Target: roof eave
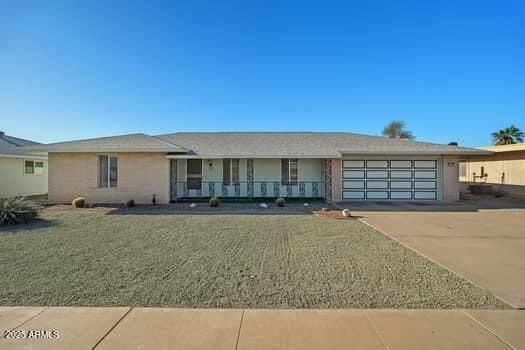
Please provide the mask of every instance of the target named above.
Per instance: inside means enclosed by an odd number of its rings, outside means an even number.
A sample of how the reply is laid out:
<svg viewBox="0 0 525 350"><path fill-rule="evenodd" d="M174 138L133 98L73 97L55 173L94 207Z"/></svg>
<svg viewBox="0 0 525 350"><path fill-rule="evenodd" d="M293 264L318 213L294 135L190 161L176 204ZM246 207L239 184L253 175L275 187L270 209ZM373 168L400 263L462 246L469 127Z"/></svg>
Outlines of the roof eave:
<svg viewBox="0 0 525 350"><path fill-rule="evenodd" d="M133 148L112 148L90 149L50 149L43 150L49 153L166 153L173 152L173 149L169 149L163 148L155 149L147 148L149 149Z"/></svg>
<svg viewBox="0 0 525 350"><path fill-rule="evenodd" d="M218 155L196 154L182 154L180 155L166 155L166 158L171 159L222 159L226 158L255 159L271 159L294 158L321 159L341 158L341 154L323 155L300 155L296 154L282 155L254 155L238 154Z"/></svg>
<svg viewBox="0 0 525 350"><path fill-rule="evenodd" d="M49 158L45 155L40 154L22 153L18 153L20 154L0 154L0 157L5 158L9 158L28 159L39 159L46 160Z"/></svg>
<svg viewBox="0 0 525 350"><path fill-rule="evenodd" d="M492 155L494 152L476 150L474 151L447 151L443 152L437 151L349 151L341 150L340 152L345 155L434 155L432 156L441 155L448 155L465 156L488 155Z"/></svg>

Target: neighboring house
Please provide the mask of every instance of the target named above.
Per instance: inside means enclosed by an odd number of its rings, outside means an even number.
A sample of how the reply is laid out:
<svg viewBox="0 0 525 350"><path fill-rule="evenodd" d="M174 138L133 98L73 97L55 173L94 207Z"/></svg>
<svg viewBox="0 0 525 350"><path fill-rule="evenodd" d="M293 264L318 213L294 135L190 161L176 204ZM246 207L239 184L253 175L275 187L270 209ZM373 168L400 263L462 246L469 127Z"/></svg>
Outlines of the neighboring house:
<svg viewBox="0 0 525 350"><path fill-rule="evenodd" d="M132 198L136 203L151 203L154 194L158 203L167 203L174 200L215 196L237 198L317 198L332 202L351 200L459 200L458 157L472 155L488 155L493 152L462 147L347 133L293 132L219 132L215 133L178 133L155 136L136 134L67 142L44 145L33 149L49 152L49 201L54 202L70 202L75 196L85 196L89 202L122 203Z"/></svg>
<svg viewBox="0 0 525 350"><path fill-rule="evenodd" d="M525 198L525 143L515 144L485 147L480 149L495 152L491 155L469 157L460 163L460 180L462 183L462 190L466 190L467 185L484 183L493 185L493 193L500 193L506 196L512 197Z"/></svg>
<svg viewBox="0 0 525 350"><path fill-rule="evenodd" d="M46 194L48 186L47 154L43 153L37 153L28 151L22 147L41 145L38 143L6 135L4 132L0 132L0 197L25 196Z"/></svg>

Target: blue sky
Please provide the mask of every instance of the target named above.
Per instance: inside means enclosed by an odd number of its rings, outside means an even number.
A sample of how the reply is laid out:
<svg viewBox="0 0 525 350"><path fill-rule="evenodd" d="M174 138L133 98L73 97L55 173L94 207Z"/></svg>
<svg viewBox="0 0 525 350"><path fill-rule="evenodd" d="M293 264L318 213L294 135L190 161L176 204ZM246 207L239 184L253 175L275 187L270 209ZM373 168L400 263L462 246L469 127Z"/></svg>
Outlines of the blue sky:
<svg viewBox="0 0 525 350"><path fill-rule="evenodd" d="M0 1L0 129L11 135L47 142L138 132L153 134L183 131L349 131L378 135L385 124L394 119L404 120L419 140L442 142L457 141L462 145L479 146L490 144L490 133L513 123L525 130L525 1L314 1L196 1L155 3L122 2L38 1Z"/></svg>

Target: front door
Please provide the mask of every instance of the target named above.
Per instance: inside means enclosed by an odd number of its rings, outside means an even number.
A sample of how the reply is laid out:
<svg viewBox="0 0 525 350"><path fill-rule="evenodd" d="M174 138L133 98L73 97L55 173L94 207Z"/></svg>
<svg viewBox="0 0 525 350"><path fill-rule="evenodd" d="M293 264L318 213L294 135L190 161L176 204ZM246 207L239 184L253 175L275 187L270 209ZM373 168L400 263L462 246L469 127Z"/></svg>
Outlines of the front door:
<svg viewBox="0 0 525 350"><path fill-rule="evenodd" d="M191 197L200 196L200 192L202 189L202 159L187 159L187 188Z"/></svg>

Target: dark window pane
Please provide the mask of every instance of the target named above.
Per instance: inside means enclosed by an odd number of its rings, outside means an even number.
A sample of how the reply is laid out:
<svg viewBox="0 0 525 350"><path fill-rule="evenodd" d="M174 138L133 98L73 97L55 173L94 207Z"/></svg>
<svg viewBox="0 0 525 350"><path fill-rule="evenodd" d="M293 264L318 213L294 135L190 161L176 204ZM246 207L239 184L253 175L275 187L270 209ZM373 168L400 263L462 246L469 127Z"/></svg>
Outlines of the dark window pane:
<svg viewBox="0 0 525 350"><path fill-rule="evenodd" d="M225 185L229 185L230 183L230 159L223 159L223 182Z"/></svg>
<svg viewBox="0 0 525 350"><path fill-rule="evenodd" d="M232 166L232 172L231 179L234 184L238 184L239 182L239 159L233 159L231 160Z"/></svg>
<svg viewBox="0 0 525 350"><path fill-rule="evenodd" d="M281 159L281 182L283 185L287 185L289 182L289 159Z"/></svg>
<svg viewBox="0 0 525 350"><path fill-rule="evenodd" d="M289 167L291 168L289 169L290 175L290 182L293 184L297 184L298 182L298 159L290 159Z"/></svg>
<svg viewBox="0 0 525 350"><path fill-rule="evenodd" d="M25 161L25 174L34 174L34 162L32 161Z"/></svg>
<svg viewBox="0 0 525 350"><path fill-rule="evenodd" d="M106 156L99 156L99 187L108 187L108 157Z"/></svg>
<svg viewBox="0 0 525 350"><path fill-rule="evenodd" d="M201 175L202 173L202 160L200 159L188 159L187 162L187 174L197 175Z"/></svg>
<svg viewBox="0 0 525 350"><path fill-rule="evenodd" d="M118 181L118 161L117 157L110 157L110 187L117 187Z"/></svg>

